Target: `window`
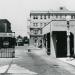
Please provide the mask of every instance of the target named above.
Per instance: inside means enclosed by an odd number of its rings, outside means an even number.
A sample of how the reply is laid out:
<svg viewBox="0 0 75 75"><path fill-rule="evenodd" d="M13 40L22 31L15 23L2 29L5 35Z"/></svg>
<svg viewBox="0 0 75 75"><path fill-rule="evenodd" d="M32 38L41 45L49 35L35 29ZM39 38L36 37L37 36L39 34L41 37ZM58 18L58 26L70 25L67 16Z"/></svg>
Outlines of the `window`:
<svg viewBox="0 0 75 75"><path fill-rule="evenodd" d="M41 14L40 19L42 19L42 15Z"/></svg>
<svg viewBox="0 0 75 75"><path fill-rule="evenodd" d="M38 19L38 16L33 16L33 19Z"/></svg>
<svg viewBox="0 0 75 75"><path fill-rule="evenodd" d="M63 10L63 7L60 7L60 10Z"/></svg>
<svg viewBox="0 0 75 75"><path fill-rule="evenodd" d="M33 19L35 19L35 16L33 16Z"/></svg>
<svg viewBox="0 0 75 75"><path fill-rule="evenodd" d="M37 39L35 39L35 44L37 41Z"/></svg>
<svg viewBox="0 0 75 75"><path fill-rule="evenodd" d="M37 27L38 25L38 23L32 23L34 24L32 25Z"/></svg>
<svg viewBox="0 0 75 75"><path fill-rule="evenodd" d="M42 27L42 23L40 23L40 27Z"/></svg>
<svg viewBox="0 0 75 75"><path fill-rule="evenodd" d="M62 18L62 15L60 15L60 18Z"/></svg>
<svg viewBox="0 0 75 75"><path fill-rule="evenodd" d="M33 30L30 30L31 33L33 33Z"/></svg>
<svg viewBox="0 0 75 75"><path fill-rule="evenodd" d="M58 15L56 15L56 18L58 18Z"/></svg>
<svg viewBox="0 0 75 75"><path fill-rule="evenodd" d="M46 15L44 15L44 19L46 19Z"/></svg>
<svg viewBox="0 0 75 75"><path fill-rule="evenodd" d="M64 17L66 18L67 15L65 13Z"/></svg>
<svg viewBox="0 0 75 75"><path fill-rule="evenodd" d="M38 38L36 37L33 38L35 43L36 43Z"/></svg>
<svg viewBox="0 0 75 75"><path fill-rule="evenodd" d="M50 15L53 16L53 14Z"/></svg>
<svg viewBox="0 0 75 75"><path fill-rule="evenodd" d="M42 34L42 28L40 31L40 34Z"/></svg>
<svg viewBox="0 0 75 75"><path fill-rule="evenodd" d="M33 23L33 26L35 26L35 23Z"/></svg>
<svg viewBox="0 0 75 75"><path fill-rule="evenodd" d="M75 19L75 15L71 15L71 19Z"/></svg>
<svg viewBox="0 0 75 75"><path fill-rule="evenodd" d="M38 34L38 30L34 30L34 34Z"/></svg>
<svg viewBox="0 0 75 75"><path fill-rule="evenodd" d="M36 16L36 19L38 19L38 16Z"/></svg>
<svg viewBox="0 0 75 75"><path fill-rule="evenodd" d="M50 13L48 16L49 20L50 18Z"/></svg>
<svg viewBox="0 0 75 75"><path fill-rule="evenodd" d="M75 16L74 14L74 18L75 20Z"/></svg>
<svg viewBox="0 0 75 75"><path fill-rule="evenodd" d="M46 26L46 23L44 23L44 26Z"/></svg>
<svg viewBox="0 0 75 75"><path fill-rule="evenodd" d="M36 23L36 26L38 26L38 23Z"/></svg>

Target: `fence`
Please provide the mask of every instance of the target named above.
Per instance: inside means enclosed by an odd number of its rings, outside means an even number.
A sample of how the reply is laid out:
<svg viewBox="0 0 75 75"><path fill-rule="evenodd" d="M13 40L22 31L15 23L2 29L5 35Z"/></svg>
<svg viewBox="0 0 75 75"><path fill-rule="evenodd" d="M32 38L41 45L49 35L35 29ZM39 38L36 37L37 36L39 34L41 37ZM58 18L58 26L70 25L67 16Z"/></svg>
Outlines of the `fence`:
<svg viewBox="0 0 75 75"><path fill-rule="evenodd" d="M15 56L15 48L1 48L0 51L0 58L14 58Z"/></svg>

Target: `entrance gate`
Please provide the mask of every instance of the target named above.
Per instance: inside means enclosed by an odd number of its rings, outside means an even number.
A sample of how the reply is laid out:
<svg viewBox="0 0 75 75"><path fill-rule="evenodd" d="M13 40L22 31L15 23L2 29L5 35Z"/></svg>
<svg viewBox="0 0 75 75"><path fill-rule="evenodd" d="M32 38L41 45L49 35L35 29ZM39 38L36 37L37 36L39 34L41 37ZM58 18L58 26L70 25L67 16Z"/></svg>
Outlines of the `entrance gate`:
<svg viewBox="0 0 75 75"><path fill-rule="evenodd" d="M53 35L57 36L56 37L56 57L67 57L67 32L65 31L53 31ZM72 33L70 33L70 56L73 56L74 52L74 37Z"/></svg>
<svg viewBox="0 0 75 75"><path fill-rule="evenodd" d="M56 46L56 57L66 57L67 55L67 37L66 32L56 32L56 41L57 39Z"/></svg>
<svg viewBox="0 0 75 75"><path fill-rule="evenodd" d="M11 58L15 57L15 49L16 39L11 37L0 37L0 58Z"/></svg>
<svg viewBox="0 0 75 75"><path fill-rule="evenodd" d="M1 48L0 51L0 58L14 58L15 56L15 49L13 48Z"/></svg>

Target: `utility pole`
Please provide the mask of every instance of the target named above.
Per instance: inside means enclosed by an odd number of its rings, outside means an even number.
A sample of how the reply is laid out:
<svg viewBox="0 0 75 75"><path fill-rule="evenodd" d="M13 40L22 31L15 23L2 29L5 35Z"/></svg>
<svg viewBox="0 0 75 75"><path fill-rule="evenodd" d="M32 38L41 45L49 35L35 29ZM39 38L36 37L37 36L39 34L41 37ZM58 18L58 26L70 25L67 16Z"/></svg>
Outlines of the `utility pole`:
<svg viewBox="0 0 75 75"><path fill-rule="evenodd" d="M71 16L67 15L66 17L67 25L67 56L70 57L70 22Z"/></svg>

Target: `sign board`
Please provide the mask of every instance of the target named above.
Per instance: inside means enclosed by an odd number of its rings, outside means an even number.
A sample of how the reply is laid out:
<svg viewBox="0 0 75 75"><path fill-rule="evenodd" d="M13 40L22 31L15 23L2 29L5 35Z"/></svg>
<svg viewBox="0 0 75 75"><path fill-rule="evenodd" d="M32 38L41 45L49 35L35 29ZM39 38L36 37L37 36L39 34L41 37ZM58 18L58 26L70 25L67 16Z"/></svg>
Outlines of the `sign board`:
<svg viewBox="0 0 75 75"><path fill-rule="evenodd" d="M3 44L3 46L8 47L9 46L9 42L8 41L4 41Z"/></svg>
<svg viewBox="0 0 75 75"><path fill-rule="evenodd" d="M15 36L14 33L0 33L0 37L14 37Z"/></svg>

